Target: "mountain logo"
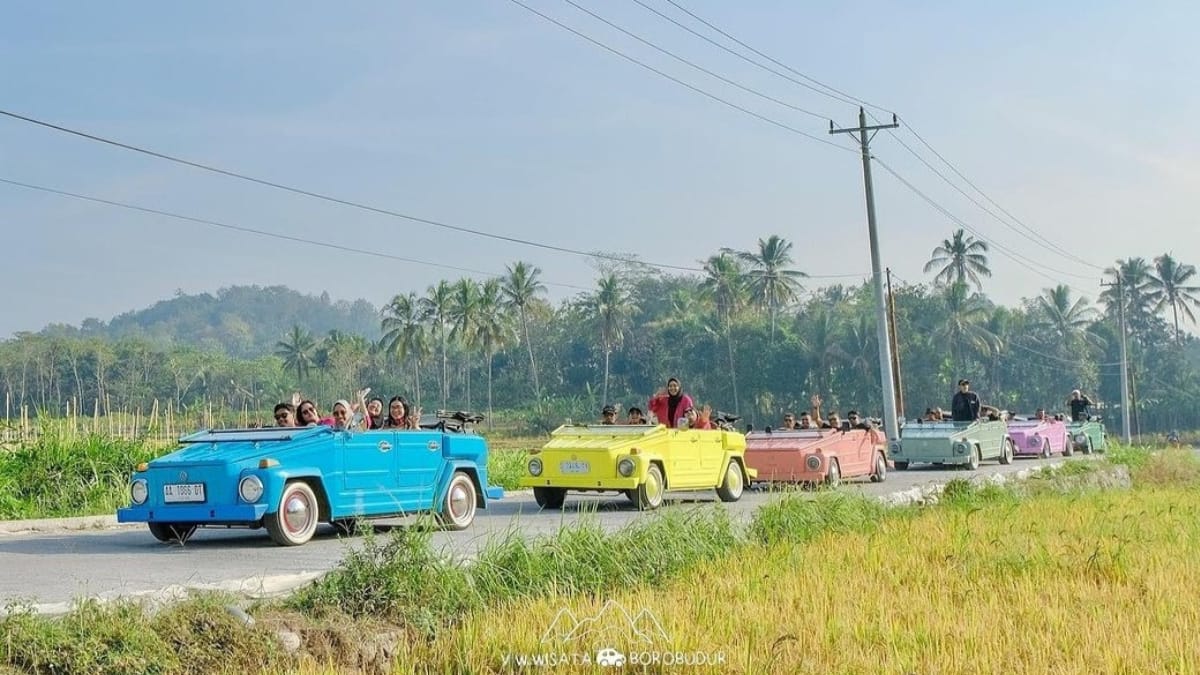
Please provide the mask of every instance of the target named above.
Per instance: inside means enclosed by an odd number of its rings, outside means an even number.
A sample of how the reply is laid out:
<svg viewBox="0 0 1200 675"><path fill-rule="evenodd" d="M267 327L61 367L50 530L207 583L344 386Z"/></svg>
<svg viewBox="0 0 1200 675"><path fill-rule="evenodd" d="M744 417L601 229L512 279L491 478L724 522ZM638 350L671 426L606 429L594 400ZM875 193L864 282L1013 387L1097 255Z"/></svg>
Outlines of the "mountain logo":
<svg viewBox="0 0 1200 675"><path fill-rule="evenodd" d="M541 638L542 643L556 643L581 642L607 644L625 644L630 643L648 645L658 642L669 642L670 638L653 612L645 607L633 614L614 600L608 600L595 615L578 618L568 607L559 611Z"/></svg>

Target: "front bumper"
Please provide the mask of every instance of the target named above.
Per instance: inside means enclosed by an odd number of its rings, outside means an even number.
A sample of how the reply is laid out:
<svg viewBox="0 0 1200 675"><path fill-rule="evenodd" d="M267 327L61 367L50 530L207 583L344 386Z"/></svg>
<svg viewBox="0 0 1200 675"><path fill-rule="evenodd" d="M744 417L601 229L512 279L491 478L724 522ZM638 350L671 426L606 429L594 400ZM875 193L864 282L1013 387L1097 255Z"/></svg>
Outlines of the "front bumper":
<svg viewBox="0 0 1200 675"><path fill-rule="evenodd" d="M122 508L117 510L117 521L122 523L143 522L193 523L199 524L234 525L254 524L261 521L267 510L267 504L200 505L180 505L149 507L143 506Z"/></svg>
<svg viewBox="0 0 1200 675"><path fill-rule="evenodd" d="M523 477L520 482L520 487L549 487L582 490L608 490L617 491L637 488L644 480L636 476L627 478L599 478L584 476L543 476L536 477Z"/></svg>
<svg viewBox="0 0 1200 675"><path fill-rule="evenodd" d="M900 451L891 454L890 459L894 462L924 463L967 464L970 458L969 451L961 454L955 452L952 447L948 446L943 449L925 448L912 449L904 448Z"/></svg>

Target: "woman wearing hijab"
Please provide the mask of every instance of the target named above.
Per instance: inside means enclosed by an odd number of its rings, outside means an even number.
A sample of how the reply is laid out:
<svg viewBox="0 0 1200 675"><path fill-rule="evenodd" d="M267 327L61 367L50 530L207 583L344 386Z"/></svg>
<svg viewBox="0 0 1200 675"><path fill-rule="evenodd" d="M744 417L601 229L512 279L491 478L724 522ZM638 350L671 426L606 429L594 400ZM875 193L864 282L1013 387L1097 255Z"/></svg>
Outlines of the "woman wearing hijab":
<svg viewBox="0 0 1200 675"><path fill-rule="evenodd" d="M667 380L665 389L661 389L648 401L648 410L657 417L659 423L664 424L671 428L675 428L679 419L683 417L686 410L693 407L693 400L688 394L683 393L680 382L677 378L672 377Z"/></svg>

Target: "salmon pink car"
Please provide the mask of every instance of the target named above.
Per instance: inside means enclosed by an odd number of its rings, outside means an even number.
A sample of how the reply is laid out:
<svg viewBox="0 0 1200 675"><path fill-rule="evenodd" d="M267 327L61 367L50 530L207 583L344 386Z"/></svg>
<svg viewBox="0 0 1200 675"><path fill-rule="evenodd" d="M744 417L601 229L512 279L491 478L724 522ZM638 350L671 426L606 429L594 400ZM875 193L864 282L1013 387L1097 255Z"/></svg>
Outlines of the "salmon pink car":
<svg viewBox="0 0 1200 675"><path fill-rule="evenodd" d="M745 460L748 467L757 470L757 479L762 481L836 485L843 479L868 477L876 483L886 479L887 467L883 434L875 430L796 429L792 430L758 431L747 434Z"/></svg>

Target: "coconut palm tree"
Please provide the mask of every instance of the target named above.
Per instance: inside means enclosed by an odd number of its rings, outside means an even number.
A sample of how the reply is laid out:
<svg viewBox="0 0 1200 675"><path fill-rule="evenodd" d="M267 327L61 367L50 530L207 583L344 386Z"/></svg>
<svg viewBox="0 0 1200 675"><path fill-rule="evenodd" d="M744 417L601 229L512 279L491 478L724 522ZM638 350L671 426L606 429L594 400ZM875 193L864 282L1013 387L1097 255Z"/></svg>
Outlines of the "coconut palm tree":
<svg viewBox="0 0 1200 675"><path fill-rule="evenodd" d="M1153 302L1150 296L1152 292L1150 279L1152 275L1152 269L1144 258L1136 257L1117 261L1114 267L1107 268L1104 273L1111 282L1100 295L1100 299L1105 305L1109 315L1115 318L1119 305L1118 300L1123 294L1126 319L1135 336L1147 333L1153 314Z"/></svg>
<svg viewBox="0 0 1200 675"><path fill-rule="evenodd" d="M453 284L449 316L451 324L450 338L460 344L469 355L477 347L476 336L480 287L474 280L464 278ZM466 409L471 410L471 395L470 358L465 363Z"/></svg>
<svg viewBox="0 0 1200 675"><path fill-rule="evenodd" d="M1155 272L1148 274L1148 300L1153 303L1153 308L1156 313L1161 312L1167 307L1171 308L1177 344L1182 341L1182 333L1180 327L1180 313L1194 325L1196 321L1193 307L1200 307L1200 286L1190 283L1196 275L1196 269L1194 265L1181 264L1169 253L1165 253L1155 258Z"/></svg>
<svg viewBox="0 0 1200 675"><path fill-rule="evenodd" d="M923 272L927 273L940 268L935 277L935 283L952 284L964 284L969 281L981 290L982 286L980 276L990 277L991 273L986 254L989 249L987 243L964 234L964 230L960 228L933 250L932 257L925 265Z"/></svg>
<svg viewBox="0 0 1200 675"><path fill-rule="evenodd" d="M529 307L546 288L539 280L541 269L520 261L512 265L509 265L501 287L507 306L516 310L521 322L523 337L526 344L534 386L534 392L537 406L541 407L541 392L538 372L529 330L528 313Z"/></svg>
<svg viewBox="0 0 1200 675"><path fill-rule="evenodd" d="M745 303L747 295L745 271L739 263L738 258L726 251L708 258L703 267L705 276L701 283L701 291L713 305L727 343L729 372L731 381L735 410L740 409L736 380L736 373L731 329L734 317Z"/></svg>
<svg viewBox="0 0 1200 675"><path fill-rule="evenodd" d="M448 374L447 336L453 295L453 288L449 282L442 280L435 286L428 287L426 296L420 299L421 315L432 324L438 336L440 346L441 362L441 408L446 409L449 391Z"/></svg>
<svg viewBox="0 0 1200 675"><path fill-rule="evenodd" d="M767 240L758 239L758 252L722 250L731 253L748 266L745 276L745 285L753 302L769 311L771 326L771 338L774 339L778 309L795 301L801 287L800 279L807 277L805 273L789 268L794 263L791 253L792 243L776 235L771 235Z"/></svg>
<svg viewBox="0 0 1200 675"><path fill-rule="evenodd" d="M419 300L415 293L411 292L406 295L397 295L382 309L383 319L380 326L382 332L381 345L384 351L399 362L412 356L415 388L415 402L420 406L421 394L420 364L429 351L426 328Z"/></svg>
<svg viewBox="0 0 1200 675"><path fill-rule="evenodd" d="M1002 347L994 334L987 330L986 325L991 317L991 309L985 298L978 294L971 294L966 284L955 282L947 288L943 297L946 311L945 320L931 331L935 341L943 342L950 350L953 372L962 373L965 366L965 348L971 348L985 359Z"/></svg>
<svg viewBox="0 0 1200 675"><path fill-rule="evenodd" d="M1097 341L1099 337L1088 330L1097 315L1096 309L1088 306L1087 298L1071 299L1071 290L1068 286L1060 284L1054 288L1045 290L1036 300L1037 313L1034 320L1034 326L1047 330L1057 344L1063 345L1069 351L1074 351L1073 347L1082 342L1094 346L1102 346Z"/></svg>
<svg viewBox="0 0 1200 675"><path fill-rule="evenodd" d="M489 429L492 424L493 415L492 402L493 363L495 354L517 337L509 316L504 310L504 299L500 280L495 278L485 281L481 286L477 301L474 333L476 340L484 351L487 359L488 390L487 395Z"/></svg>
<svg viewBox="0 0 1200 675"><path fill-rule="evenodd" d="M630 289L616 273L610 273L599 280L597 290L587 299L586 306L593 320L598 324L604 355L604 371L602 389L602 402L608 404L608 388L610 373L610 359L613 348L623 339L625 325L638 308L632 303Z"/></svg>
<svg viewBox="0 0 1200 675"><path fill-rule="evenodd" d="M317 344L311 333L297 325L293 325L292 329L285 339L276 343L275 354L283 358L283 370L288 371L295 370L298 382L302 383L309 373L314 363L314 354Z"/></svg>

